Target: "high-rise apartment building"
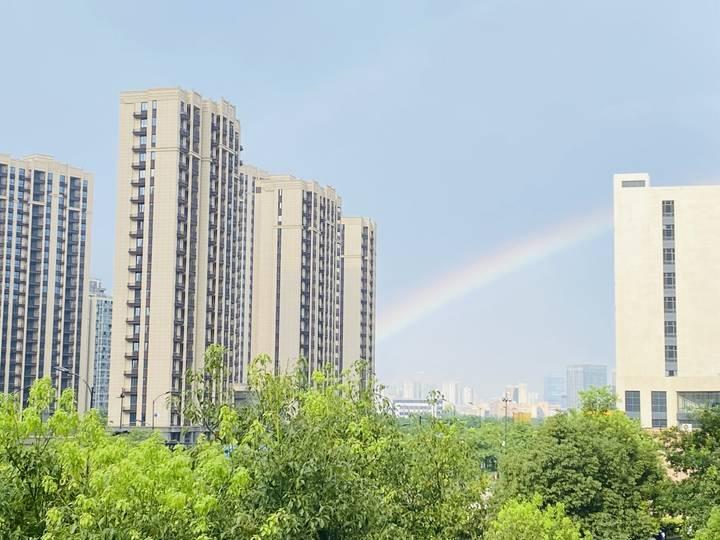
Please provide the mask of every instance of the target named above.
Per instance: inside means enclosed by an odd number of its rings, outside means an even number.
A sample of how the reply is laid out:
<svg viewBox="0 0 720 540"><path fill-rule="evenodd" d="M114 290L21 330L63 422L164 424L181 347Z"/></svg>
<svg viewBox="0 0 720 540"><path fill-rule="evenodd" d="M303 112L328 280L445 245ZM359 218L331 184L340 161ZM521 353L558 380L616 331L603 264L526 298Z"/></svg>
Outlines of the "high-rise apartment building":
<svg viewBox="0 0 720 540"><path fill-rule="evenodd" d="M510 385L506 386L505 393L505 397L509 398L513 403L524 404L528 403L528 391L527 384L522 383L515 385Z"/></svg>
<svg viewBox="0 0 720 540"><path fill-rule="evenodd" d="M458 382L444 382L441 386L441 392L443 397L446 402L454 406L460 404L460 386Z"/></svg>
<svg viewBox="0 0 720 540"><path fill-rule="evenodd" d="M568 366L566 374L566 405L568 409L577 409L580 405L580 392L585 391L591 388L599 388L607 386L607 366L601 365L581 364Z"/></svg>
<svg viewBox="0 0 720 540"><path fill-rule="evenodd" d="M333 188L287 176L270 175L257 181L255 188L255 229L253 291L252 300L252 355L267 354L271 358L274 371L279 374L291 371L301 359L306 361L311 372L323 366L330 366L336 372L340 371L342 354L340 334L341 310L341 200Z"/></svg>
<svg viewBox="0 0 720 540"><path fill-rule="evenodd" d="M375 293L376 235L374 222L368 218L358 217L344 217L341 221L342 230L341 303L341 311L342 315L340 332L341 340L341 369L349 371L357 360L365 361L370 373L374 373L375 352L374 348L375 330Z"/></svg>
<svg viewBox="0 0 720 540"><path fill-rule="evenodd" d="M66 388L74 388L80 411L89 407L89 388L83 381L88 381L90 366L85 362L83 317L89 262L88 248L90 240L93 176L86 171L57 162L48 156L32 155L20 160L0 154L0 254L2 258L0 288L1 297L0 308L0 388L3 392L17 393L25 404L32 383L40 377L50 377L58 393Z"/></svg>
<svg viewBox="0 0 720 540"><path fill-rule="evenodd" d="M651 187L648 174L619 174L614 177L616 347L616 383L618 395L627 414L638 419L644 427L661 427L694 423L693 413L699 407L720 403L720 334L716 322L720 299L720 245L717 240L720 221L720 186Z"/></svg>
<svg viewBox="0 0 720 540"><path fill-rule="evenodd" d="M185 373L201 367L206 346L215 342L227 348L226 359L227 385L241 382L250 338L243 330L248 320L245 312L252 271L248 248L254 191L241 167L240 127L233 104L208 100L196 93L177 89L155 89L122 93L120 103L115 272L109 408L109 422L116 427L153 424L176 438L184 424L180 400L188 388Z"/></svg>
<svg viewBox="0 0 720 540"><path fill-rule="evenodd" d="M89 319L86 326L87 332L83 335L86 342L84 349L87 355L85 361L91 369L88 380L92 385L93 390L92 401L92 406L100 411L103 415L107 417L110 368L111 335L112 323L112 308L113 304L112 297L107 295L101 281L97 279L90 279L89 284L87 309L84 311Z"/></svg>

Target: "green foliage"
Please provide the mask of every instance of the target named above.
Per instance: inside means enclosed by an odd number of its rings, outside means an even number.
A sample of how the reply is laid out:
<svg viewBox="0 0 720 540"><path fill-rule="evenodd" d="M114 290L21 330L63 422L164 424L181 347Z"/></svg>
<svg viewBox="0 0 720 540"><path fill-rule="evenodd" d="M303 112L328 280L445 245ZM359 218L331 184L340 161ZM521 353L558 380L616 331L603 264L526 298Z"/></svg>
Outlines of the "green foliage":
<svg viewBox="0 0 720 540"><path fill-rule="evenodd" d="M698 531L697 535L695 536L696 540L717 540L720 536L720 507L715 507L711 512L705 527Z"/></svg>
<svg viewBox="0 0 720 540"><path fill-rule="evenodd" d="M668 512L683 517L685 533L689 534L700 529L706 525L714 508L720 506L720 407L698 410L696 419L699 428L691 432L685 432L675 428L667 430L661 436L666 449L667 460L671 467L680 474L681 480L671 485L662 500Z"/></svg>
<svg viewBox="0 0 720 540"><path fill-rule="evenodd" d="M583 413L593 413L598 414L607 413L617 408L617 396L609 386L603 387L592 387L584 391L580 391L581 409Z"/></svg>
<svg viewBox="0 0 720 540"><path fill-rule="evenodd" d="M578 540L582 538L578 526L566 515L562 504L542 508L542 499L536 495L532 500L524 502L512 499L505 503L495 519L491 522L486 540Z"/></svg>
<svg viewBox="0 0 720 540"><path fill-rule="evenodd" d="M65 393L55 405L49 381L41 381L32 389L29 407L22 413L11 397L0 399L0 537L15 539L229 539L412 539L480 538L485 521L487 484L463 426L431 421L410 431L401 431L383 403L376 400L375 389L364 373L340 382L326 372L315 372L309 382L306 372L275 378L266 369L267 358L260 358L251 370L252 398L244 409L235 409L224 402L213 375L222 352L215 349L204 378L198 379L194 405L209 434L193 447L169 449L157 434L140 440L106 434L97 415L90 413L81 418L74 412L72 393Z"/></svg>
<svg viewBox="0 0 720 540"><path fill-rule="evenodd" d="M528 444L509 449L501 461L498 495L501 501L538 492L545 505L563 504L567 514L596 539L630 540L647 538L658 532L658 521L652 503L665 476L660 462L657 444L634 422L618 411L597 414L596 409L592 407L589 412L561 414L548 419Z"/></svg>
<svg viewBox="0 0 720 540"><path fill-rule="evenodd" d="M208 437L212 439L218 438L222 416L233 401L233 388L227 383L229 370L226 364L226 350L222 346L213 344L209 346L205 353L202 369L198 370L189 370L186 375L186 381L189 386L182 399L182 410L185 420L192 425L201 426Z"/></svg>

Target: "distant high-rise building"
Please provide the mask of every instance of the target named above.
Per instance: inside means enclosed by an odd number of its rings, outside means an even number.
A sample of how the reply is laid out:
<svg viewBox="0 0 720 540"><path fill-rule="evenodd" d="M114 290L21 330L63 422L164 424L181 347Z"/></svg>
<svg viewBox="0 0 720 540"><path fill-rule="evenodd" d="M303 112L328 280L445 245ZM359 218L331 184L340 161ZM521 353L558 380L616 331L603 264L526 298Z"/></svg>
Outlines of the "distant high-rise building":
<svg viewBox="0 0 720 540"><path fill-rule="evenodd" d="M356 217L344 217L342 221L342 242L341 251L342 257L341 276L342 304L341 309L342 317L340 331L342 356L341 365L343 370L351 369L354 363L359 360L366 362L370 373L374 373L375 307L376 234L374 222L368 218Z"/></svg>
<svg viewBox="0 0 720 540"><path fill-rule="evenodd" d="M462 389L462 405L468 406L474 404L474 393L472 388L465 385Z"/></svg>
<svg viewBox="0 0 720 540"><path fill-rule="evenodd" d="M506 386L505 396L515 403L524 404L528 403L528 395L527 384L522 383L515 385L510 385Z"/></svg>
<svg viewBox="0 0 720 540"><path fill-rule="evenodd" d="M252 346L253 356L265 353L272 359L272 365L276 374L292 371L301 359L305 361L310 372L327 365L337 372L342 371L341 328L341 199L332 188L320 186L317 182L299 180L291 176L267 176L256 183ZM361 329L359 323L353 334Z"/></svg>
<svg viewBox="0 0 720 540"><path fill-rule="evenodd" d="M86 171L57 162L47 155L32 155L20 160L0 154L0 257L5 258L0 270L4 277L0 282L0 390L7 393L17 393L24 404L27 400L30 386L37 378L50 377L58 393L67 388L74 388L79 410L83 411L89 407L90 396L88 380L91 369L86 360L83 322L89 262L88 246L90 241L93 176Z"/></svg>
<svg viewBox="0 0 720 540"><path fill-rule="evenodd" d="M455 382L444 382L441 387L441 391L444 398L447 402L453 405L460 405L460 388L459 383Z"/></svg>
<svg viewBox="0 0 720 540"><path fill-rule="evenodd" d="M89 283L87 316L89 319L85 336L87 343L83 348L87 355L85 361L92 369L91 380L93 389L92 406L100 411L103 415L107 417L108 407L112 317L113 300L111 296L107 295L101 281L96 279L90 279Z"/></svg>
<svg viewBox="0 0 720 540"><path fill-rule="evenodd" d="M576 409L580 404L580 392L593 388L599 388L607 385L607 366L601 365L596 365L585 364L568 366L566 378L566 390L567 408L572 409Z"/></svg>
<svg viewBox="0 0 720 540"><path fill-rule="evenodd" d="M558 376L547 376L544 381L544 400L551 405L561 407L565 407L566 382L564 377Z"/></svg>
<svg viewBox="0 0 720 540"><path fill-rule="evenodd" d="M402 389L402 398L408 400L415 400L424 399L426 396L423 395L423 386L420 382L416 381L404 381Z"/></svg>
<svg viewBox="0 0 720 540"><path fill-rule="evenodd" d="M186 370L202 368L205 350L210 343L226 347L225 366L228 387L244 380L243 370L249 357L247 308L252 269L249 254L254 191L251 179L241 169L240 127L234 106L223 100L217 102L175 87L123 93L120 99L119 144L116 209L116 249L113 293L114 300L109 399L109 421L113 427L154 425L176 439L187 423L182 416L182 398L188 387Z"/></svg>
<svg viewBox="0 0 720 540"><path fill-rule="evenodd" d="M720 304L720 244L717 239L720 220L720 185L707 185L672 187L667 186L651 187L649 174L615 174L614 181L614 232L616 343L616 386L621 405L629 416L640 420L642 426L659 428L694 423L697 408L720 404L720 370L719 366L720 336L717 321Z"/></svg>

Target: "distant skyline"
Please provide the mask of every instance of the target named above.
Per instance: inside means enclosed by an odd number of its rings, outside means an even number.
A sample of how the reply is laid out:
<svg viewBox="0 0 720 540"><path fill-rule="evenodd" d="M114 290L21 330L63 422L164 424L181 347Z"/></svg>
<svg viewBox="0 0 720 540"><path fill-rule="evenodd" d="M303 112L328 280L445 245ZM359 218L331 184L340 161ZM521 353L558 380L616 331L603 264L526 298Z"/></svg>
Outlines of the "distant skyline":
<svg viewBox="0 0 720 540"><path fill-rule="evenodd" d="M657 186L720 182L720 79L715 75L720 55L720 4L710 0L687 3L651 0L592 3L501 0L364 2L208 2L201 11L193 2L10 2L3 4L4 20L16 21L0 33L5 82L0 91L5 108L0 133L0 151L17 157L40 152L93 172L96 180L91 274L112 284L119 92L161 86L183 86L215 99L225 97L238 106L245 163L333 185L344 199L343 213L370 215L378 224L378 319L402 314L378 330L377 363L380 379L395 384L421 371L434 380L458 381L488 396L511 381L522 381L539 391L547 374L562 374L569 364L615 364L612 239L609 226L541 256L536 253L484 281L482 262L578 219L611 210L613 173L647 171ZM425 309L416 305L434 285L464 275L470 285Z"/></svg>

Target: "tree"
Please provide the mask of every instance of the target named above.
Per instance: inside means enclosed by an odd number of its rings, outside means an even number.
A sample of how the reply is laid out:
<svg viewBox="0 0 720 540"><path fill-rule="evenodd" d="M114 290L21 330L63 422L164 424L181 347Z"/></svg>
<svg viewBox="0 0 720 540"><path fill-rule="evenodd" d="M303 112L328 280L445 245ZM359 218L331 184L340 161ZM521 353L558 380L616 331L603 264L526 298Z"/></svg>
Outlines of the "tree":
<svg viewBox="0 0 720 540"><path fill-rule="evenodd" d="M232 415L231 406L234 397L233 389L229 382L228 369L225 358L226 352L225 348L220 345L213 344L208 347L204 355L204 362L202 368L198 370L189 370L186 375L187 388L182 400L182 413L187 423L192 426L201 426L206 436L212 439L220 438L219 430L223 416Z"/></svg>
<svg viewBox="0 0 720 540"><path fill-rule="evenodd" d="M604 414L617 409L617 395L612 391L610 387L592 387L584 391L580 391L581 409L584 413Z"/></svg>
<svg viewBox="0 0 720 540"><path fill-rule="evenodd" d="M542 499L536 495L529 501L510 500L505 503L494 520L490 524L487 540L578 540L582 538L578 527L570 518L566 516L562 504L542 508Z"/></svg>
<svg viewBox="0 0 720 540"><path fill-rule="evenodd" d="M715 507L711 512L706 525L701 529L698 532L696 536L696 540L717 540L720 536L720 507Z"/></svg>
<svg viewBox="0 0 720 540"><path fill-rule="evenodd" d="M659 459L658 445L634 422L618 411L609 411L599 415L597 407L588 407L585 412L572 412L551 417L540 428L530 444L508 449L500 464L499 500L528 497L535 493L540 495L545 506L563 504L566 513L597 539L629 540L650 537L658 531L658 518L653 504L665 475Z"/></svg>
<svg viewBox="0 0 720 540"><path fill-rule="evenodd" d="M682 479L670 485L663 498L663 503L669 513L683 517L684 532L689 535L705 526L708 522L714 508L720 506L720 406L698 409L695 419L696 428L691 433L674 428L666 430L662 435L667 460L672 469L677 472Z"/></svg>

